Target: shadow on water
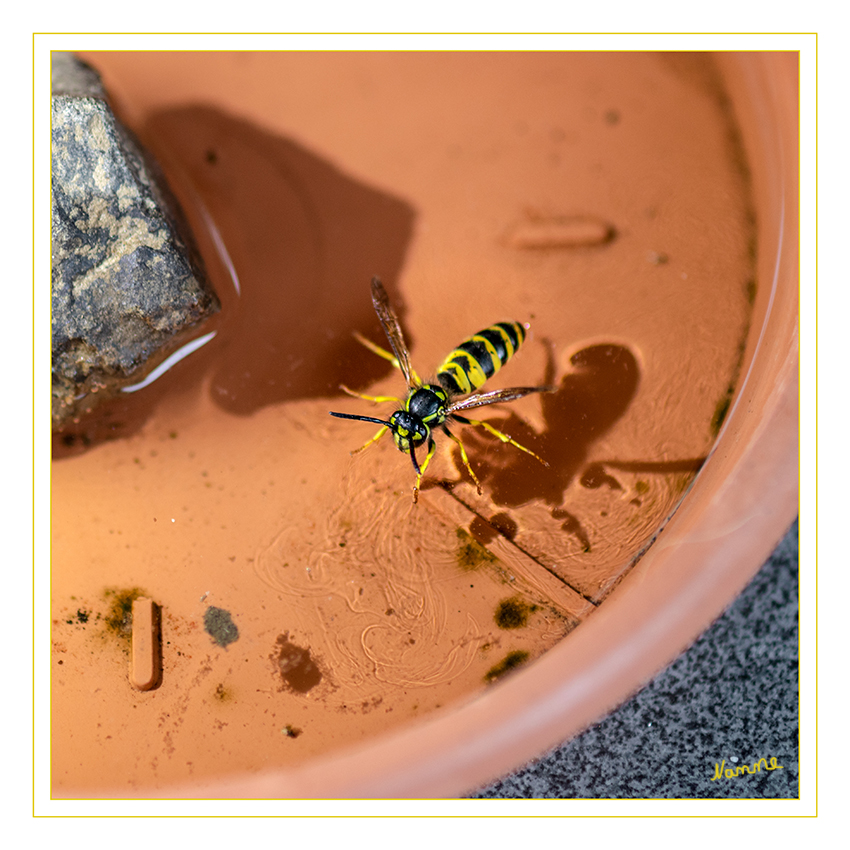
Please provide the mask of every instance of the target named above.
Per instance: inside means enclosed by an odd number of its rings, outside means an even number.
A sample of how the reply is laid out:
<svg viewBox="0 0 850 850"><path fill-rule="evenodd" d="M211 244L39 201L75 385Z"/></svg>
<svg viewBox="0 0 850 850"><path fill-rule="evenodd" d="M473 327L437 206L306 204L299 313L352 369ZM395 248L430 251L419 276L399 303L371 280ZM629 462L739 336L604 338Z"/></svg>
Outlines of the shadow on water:
<svg viewBox="0 0 850 850"><path fill-rule="evenodd" d="M363 388L387 374L393 367L379 359L366 356L351 334L355 330L376 339L382 334L368 296L369 280L380 274L403 321L405 307L395 285L412 232L415 213L409 204L352 178L298 144L238 118L204 106L189 106L153 114L139 134L142 140L157 157L194 226L210 276L223 304L222 313L203 329L217 329L216 338L140 392L107 401L80 425L70 427L54 438L54 456L74 454L105 439L126 436L138 430L164 395L196 387L209 374L213 401L231 413L246 416L263 407L288 400L337 395L340 382ZM240 292L237 296L230 273L216 251L213 232L202 225L205 207L231 260Z"/></svg>
<svg viewBox="0 0 850 850"><path fill-rule="evenodd" d="M705 457L670 461L608 461L588 463L589 448L622 417L635 396L640 380L639 362L629 348L614 344L597 344L580 350L571 357L572 370L563 376L555 392L539 395L545 427L539 431L514 413L487 421L545 460L547 467L525 453L502 446L492 438L469 426L463 430L463 440L483 488L499 508L515 508L536 499L550 505L552 517L560 522L562 529L578 538L586 550L590 551L590 540L578 519L562 507L567 488L578 475L580 485L593 489L606 486L612 489L623 489L612 471L659 473L698 472ZM503 510L490 521L494 529L511 539L516 532L516 522ZM431 480L428 485L450 487L467 477L458 448L453 448L452 457L460 478L452 482ZM550 345L544 384L555 384L554 353Z"/></svg>
<svg viewBox="0 0 850 850"><path fill-rule="evenodd" d="M580 350L570 358L573 370L564 375L554 392L539 395L545 427L539 432L513 412L502 418L486 420L549 463L546 468L531 456L507 447L494 452L494 441L471 428L464 429L463 438L478 475L494 502L501 507L516 507L532 500L541 500L555 508L562 503L565 491L586 461L590 445L609 430L624 413L634 396L639 382L639 366L636 358L626 347L610 344L600 344ZM554 352L549 345L549 356L542 384L555 384ZM464 470L458 449L453 452L456 468Z"/></svg>

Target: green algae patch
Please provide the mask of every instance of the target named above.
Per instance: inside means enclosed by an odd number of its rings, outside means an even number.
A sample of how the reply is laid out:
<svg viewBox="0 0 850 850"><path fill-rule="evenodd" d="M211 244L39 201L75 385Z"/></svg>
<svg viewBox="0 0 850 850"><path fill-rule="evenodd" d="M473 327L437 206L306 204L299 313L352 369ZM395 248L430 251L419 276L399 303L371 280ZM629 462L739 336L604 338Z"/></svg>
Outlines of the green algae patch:
<svg viewBox="0 0 850 850"><path fill-rule="evenodd" d="M133 602L138 598L146 595L144 591L136 586L132 588L120 589L109 588L104 592L109 608L104 618L105 626L110 632L123 639L129 640L132 630L132 610Z"/></svg>
<svg viewBox="0 0 850 850"><path fill-rule="evenodd" d="M483 565L496 563L498 559L485 547L475 540L473 536L463 529L457 529L458 548L456 554L457 563L460 568L466 571L474 570Z"/></svg>
<svg viewBox="0 0 850 850"><path fill-rule="evenodd" d="M529 653L524 650L516 650L509 653L499 662L488 670L484 677L485 682L492 682L519 667L529 659Z"/></svg>
<svg viewBox="0 0 850 850"><path fill-rule="evenodd" d="M500 629L514 629L521 628L527 625L528 618L533 611L537 610L538 606L524 602L518 595L501 601L497 607L493 618Z"/></svg>

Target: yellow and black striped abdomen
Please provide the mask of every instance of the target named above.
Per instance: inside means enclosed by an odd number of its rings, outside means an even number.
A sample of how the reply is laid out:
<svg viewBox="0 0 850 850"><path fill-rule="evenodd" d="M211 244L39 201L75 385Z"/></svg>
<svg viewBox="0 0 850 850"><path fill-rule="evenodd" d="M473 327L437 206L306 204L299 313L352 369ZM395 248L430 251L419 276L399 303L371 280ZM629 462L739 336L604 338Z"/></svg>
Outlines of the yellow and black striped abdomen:
<svg viewBox="0 0 850 850"><path fill-rule="evenodd" d="M526 332L521 324L514 322L502 322L491 326L477 333L462 343L448 355L438 369L437 381L451 395L469 394L477 390L511 358L525 338Z"/></svg>

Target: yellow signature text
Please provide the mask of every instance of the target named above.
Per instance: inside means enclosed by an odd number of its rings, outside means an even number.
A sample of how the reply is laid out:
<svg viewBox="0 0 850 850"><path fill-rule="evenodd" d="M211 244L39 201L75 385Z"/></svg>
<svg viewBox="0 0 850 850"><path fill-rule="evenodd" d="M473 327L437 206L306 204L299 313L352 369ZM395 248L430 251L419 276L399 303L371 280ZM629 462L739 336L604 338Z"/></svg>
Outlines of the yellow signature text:
<svg viewBox="0 0 850 850"><path fill-rule="evenodd" d="M722 759L721 763L715 763L715 773L711 780L712 781L724 778L729 779L744 775L750 775L761 772L762 767L768 771L779 769L783 769L783 766L777 764L777 757L771 757L769 761L765 758L762 758L752 764L752 766L740 765L733 768L725 768L726 761Z"/></svg>

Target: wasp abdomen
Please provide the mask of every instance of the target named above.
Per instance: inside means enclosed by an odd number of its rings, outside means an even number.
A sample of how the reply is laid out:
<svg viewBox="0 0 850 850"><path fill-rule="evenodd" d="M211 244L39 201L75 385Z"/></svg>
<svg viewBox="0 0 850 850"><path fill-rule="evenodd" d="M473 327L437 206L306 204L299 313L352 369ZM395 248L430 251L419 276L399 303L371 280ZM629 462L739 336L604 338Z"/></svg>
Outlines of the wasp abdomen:
<svg viewBox="0 0 850 850"><path fill-rule="evenodd" d="M503 366L511 358L525 338L525 329L521 324L514 322L500 322L480 331L462 343L448 355L438 369L437 379L441 386L452 395L472 393L479 388Z"/></svg>

